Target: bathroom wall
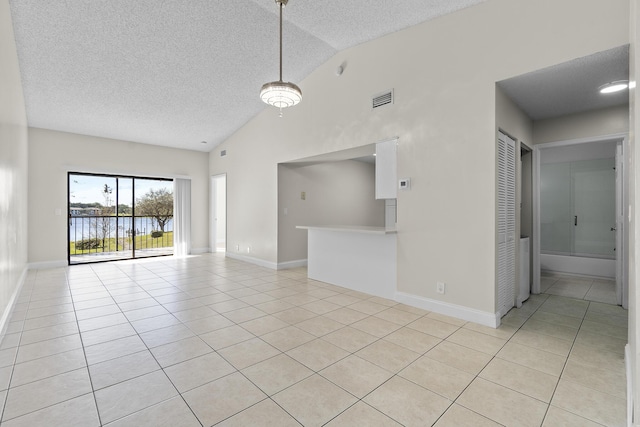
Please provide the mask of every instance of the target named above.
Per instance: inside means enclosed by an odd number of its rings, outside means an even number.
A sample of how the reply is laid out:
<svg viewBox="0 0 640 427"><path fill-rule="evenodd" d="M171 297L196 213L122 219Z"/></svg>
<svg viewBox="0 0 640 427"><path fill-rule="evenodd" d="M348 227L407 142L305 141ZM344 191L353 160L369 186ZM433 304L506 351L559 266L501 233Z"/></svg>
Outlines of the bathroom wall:
<svg viewBox="0 0 640 427"><path fill-rule="evenodd" d="M538 120L533 123L533 144L538 144L607 135L622 133L628 133L629 129L629 105L620 106L563 116L561 117L543 120Z"/></svg>

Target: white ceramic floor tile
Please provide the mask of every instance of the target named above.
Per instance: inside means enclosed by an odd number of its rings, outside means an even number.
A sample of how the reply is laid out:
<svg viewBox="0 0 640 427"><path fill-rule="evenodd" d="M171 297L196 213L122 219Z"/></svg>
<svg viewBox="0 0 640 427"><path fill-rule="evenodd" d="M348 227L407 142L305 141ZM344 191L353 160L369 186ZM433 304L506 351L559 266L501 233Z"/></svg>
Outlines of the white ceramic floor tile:
<svg viewBox="0 0 640 427"><path fill-rule="evenodd" d="M498 425L574 426L617 425L624 422L624 345L627 339L628 312L609 303L615 295L613 282L544 274L540 283L548 293L532 296L519 308L512 309L495 329L309 279L306 268L275 271L211 253L178 261L170 257L29 271L0 348L0 405L7 401L2 427L51 425L98 426L98 410L105 426L121 427L222 425L227 426L270 425L388 426L415 425L494 427Z"/></svg>
<svg viewBox="0 0 640 427"><path fill-rule="evenodd" d="M90 365L89 370L94 390L98 390L118 383L124 381L153 372L161 368L148 350L143 351L129 355L99 363Z"/></svg>
<svg viewBox="0 0 640 427"><path fill-rule="evenodd" d="M54 405L2 423L3 426L10 427L47 427L54 426L77 427L99 427L100 423L93 393L89 393Z"/></svg>
<svg viewBox="0 0 640 427"><path fill-rule="evenodd" d="M478 377L462 394L456 402L461 405L494 421L507 426L525 426L537 427L541 425L547 409L548 405L538 400L497 384L487 381Z"/></svg>
<svg viewBox="0 0 640 427"><path fill-rule="evenodd" d="M11 386L15 387L50 377L67 372L76 370L86 366L86 362L84 352L82 348L78 348L70 351L32 360L24 363L16 364L13 369L13 374L11 380Z"/></svg>
<svg viewBox="0 0 640 427"><path fill-rule="evenodd" d="M294 359L285 354L281 354L254 365L243 370L242 373L261 389L265 393L270 396L312 375L313 371L308 368Z"/></svg>
<svg viewBox="0 0 640 427"><path fill-rule="evenodd" d="M174 427L178 426L183 427L201 427L200 423L181 397L175 397L158 404L144 409L106 425L106 427Z"/></svg>
<svg viewBox="0 0 640 427"><path fill-rule="evenodd" d="M203 425L211 426L265 399L266 395L239 373L234 373L191 390L183 394L184 399ZM213 402L217 403L214 405L210 404Z"/></svg>
<svg viewBox="0 0 640 427"><path fill-rule="evenodd" d="M317 374L310 377L296 384L273 396L272 399L303 425L308 426L322 425L330 420L357 401L355 397L340 388Z"/></svg>
<svg viewBox="0 0 640 427"><path fill-rule="evenodd" d="M363 399L363 401L403 425L432 425L446 410L450 406L451 401L398 376L392 378Z"/></svg>
<svg viewBox="0 0 640 427"><path fill-rule="evenodd" d="M95 392L96 401L102 422L106 424L176 396L178 393L165 374L161 371L157 371L126 381L122 382Z"/></svg>
<svg viewBox="0 0 640 427"><path fill-rule="evenodd" d="M77 370L65 373L10 389L8 393L5 407L3 415L3 421L18 417L82 395L91 392L91 386L88 373L86 368L82 368Z"/></svg>

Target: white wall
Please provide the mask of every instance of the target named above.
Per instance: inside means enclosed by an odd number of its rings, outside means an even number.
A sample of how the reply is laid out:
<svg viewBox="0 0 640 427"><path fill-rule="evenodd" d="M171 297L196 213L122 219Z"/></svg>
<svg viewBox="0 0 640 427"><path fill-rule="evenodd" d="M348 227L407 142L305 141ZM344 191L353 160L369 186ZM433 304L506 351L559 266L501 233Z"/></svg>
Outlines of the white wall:
<svg viewBox="0 0 640 427"><path fill-rule="evenodd" d="M351 160L322 163L310 165L278 165L278 194L279 204L278 229L278 263L307 259L307 231L296 229L296 225L343 225L384 226L384 217L385 209L384 200L375 200L375 164ZM306 192L306 200L301 200L301 192ZM287 215L283 214L286 207Z"/></svg>
<svg viewBox="0 0 640 427"><path fill-rule="evenodd" d="M622 133L627 133L629 128L629 106L625 105L559 117L557 118L535 121L533 127L533 143L537 144L606 135Z"/></svg>
<svg viewBox="0 0 640 427"><path fill-rule="evenodd" d="M523 142L529 146L533 144L533 121L496 85L496 122L497 128L508 134L510 136L520 142Z"/></svg>
<svg viewBox="0 0 640 427"><path fill-rule="evenodd" d="M0 329L10 307L11 300L26 272L27 260L27 162L28 142L27 121L20 74L9 4L5 1L0 3L0 317Z"/></svg>
<svg viewBox="0 0 640 427"><path fill-rule="evenodd" d="M637 183L638 176L637 169L640 165L640 151L637 146L638 142L637 138L640 122L640 93L637 88L630 90L630 116L629 130L630 136L627 150L629 163L628 176L629 213L627 212L629 220L629 273L629 295L628 332L629 348L625 356L633 398L633 408L635 415L634 426L640 425L640 399L638 399L638 387L640 383L640 349L638 345L640 341L640 329L638 325L638 308L640 304L640 294L637 288L637 279L640 268L640 253L638 253L638 223L640 219L640 213L638 208L640 204L640 187ZM640 0L630 0L631 9L630 14L630 81L637 81L640 76L640 32L638 26L640 22Z"/></svg>
<svg viewBox="0 0 640 427"><path fill-rule="evenodd" d="M67 171L131 175L145 177L190 177L192 181L192 231L191 242L193 251L207 251L209 246L208 216L209 178L206 153L148 145L34 128L29 128L29 204L28 213L29 235L29 262L41 265L66 263L67 257ZM61 209L62 215L56 215L56 209Z"/></svg>
<svg viewBox="0 0 640 427"><path fill-rule="evenodd" d="M252 241L255 249L254 256L272 262L277 261L277 163L362 145L398 136L398 176L412 178L412 189L398 194L398 287L400 292L463 306L487 313L495 313L495 143L496 131L495 82L628 43L628 21L629 5L627 0L607 1L607 14L602 14L602 0L489 0L478 5L341 52L299 83L305 96L302 103L286 111L280 120L277 109L267 108L219 147L227 150L228 156L220 158L217 150L210 156L211 174L227 172L229 187L229 240ZM395 88L395 104L371 111L370 96L390 88ZM439 296L436 292L436 281L447 282L447 293ZM344 62L347 66L341 77L334 74L335 67Z"/></svg>

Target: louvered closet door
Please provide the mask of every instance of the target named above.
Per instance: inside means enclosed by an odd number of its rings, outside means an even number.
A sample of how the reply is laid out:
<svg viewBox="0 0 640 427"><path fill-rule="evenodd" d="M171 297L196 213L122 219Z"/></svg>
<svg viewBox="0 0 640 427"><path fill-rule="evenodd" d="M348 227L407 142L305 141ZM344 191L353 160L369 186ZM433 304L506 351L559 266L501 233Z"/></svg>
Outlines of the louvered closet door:
<svg viewBox="0 0 640 427"><path fill-rule="evenodd" d="M500 131L498 141L498 264L498 310L501 316L505 315L515 304L515 250L516 238L515 234L516 228L516 199L515 186L516 176L515 141Z"/></svg>

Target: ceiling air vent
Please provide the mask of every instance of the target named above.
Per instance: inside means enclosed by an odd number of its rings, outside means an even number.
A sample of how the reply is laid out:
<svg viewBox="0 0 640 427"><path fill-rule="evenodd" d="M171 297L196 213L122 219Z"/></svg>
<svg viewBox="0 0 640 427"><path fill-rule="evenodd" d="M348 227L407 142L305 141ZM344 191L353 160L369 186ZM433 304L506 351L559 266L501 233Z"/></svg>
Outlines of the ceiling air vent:
<svg viewBox="0 0 640 427"><path fill-rule="evenodd" d="M372 108L374 109L385 105L392 104L393 104L393 90L390 90L376 95L375 94L372 100Z"/></svg>

